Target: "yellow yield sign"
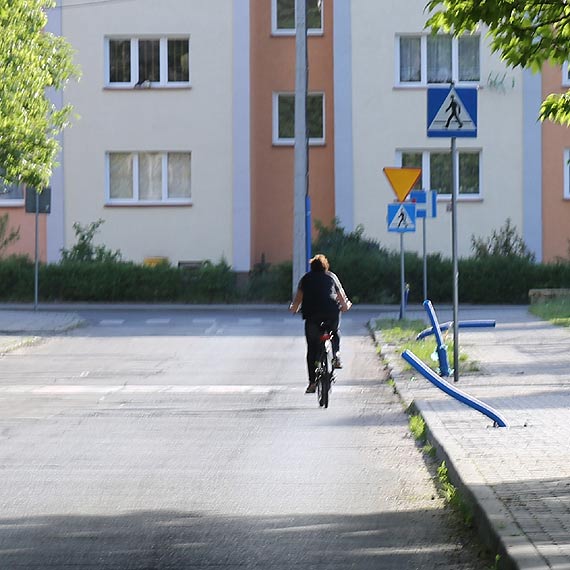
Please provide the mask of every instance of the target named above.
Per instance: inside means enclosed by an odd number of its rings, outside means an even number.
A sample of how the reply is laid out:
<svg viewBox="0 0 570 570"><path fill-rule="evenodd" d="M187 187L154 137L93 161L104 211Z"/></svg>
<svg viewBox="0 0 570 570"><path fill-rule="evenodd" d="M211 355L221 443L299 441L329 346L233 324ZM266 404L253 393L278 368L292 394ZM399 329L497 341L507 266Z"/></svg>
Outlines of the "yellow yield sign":
<svg viewBox="0 0 570 570"><path fill-rule="evenodd" d="M387 178L399 201L403 202L421 176L421 168L407 168L385 167L383 171Z"/></svg>

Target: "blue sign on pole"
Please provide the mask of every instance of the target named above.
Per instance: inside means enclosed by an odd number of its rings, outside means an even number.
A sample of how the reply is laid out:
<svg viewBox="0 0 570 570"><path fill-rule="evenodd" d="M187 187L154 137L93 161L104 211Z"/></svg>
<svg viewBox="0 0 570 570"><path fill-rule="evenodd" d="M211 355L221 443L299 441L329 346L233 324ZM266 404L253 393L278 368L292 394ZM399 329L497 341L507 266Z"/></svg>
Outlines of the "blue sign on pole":
<svg viewBox="0 0 570 570"><path fill-rule="evenodd" d="M427 137L468 137L475 138L477 134L477 87L461 88L453 86L449 89L438 87L429 87L427 93Z"/></svg>
<svg viewBox="0 0 570 570"><path fill-rule="evenodd" d="M411 202L416 203L416 218L433 218L437 217L437 191L433 190L428 191L422 190L412 190L408 196Z"/></svg>
<svg viewBox="0 0 570 570"><path fill-rule="evenodd" d="M413 203L407 203L400 202L398 203L388 205L388 213L387 217L388 225L388 231L391 232L403 233L416 231L416 205Z"/></svg>

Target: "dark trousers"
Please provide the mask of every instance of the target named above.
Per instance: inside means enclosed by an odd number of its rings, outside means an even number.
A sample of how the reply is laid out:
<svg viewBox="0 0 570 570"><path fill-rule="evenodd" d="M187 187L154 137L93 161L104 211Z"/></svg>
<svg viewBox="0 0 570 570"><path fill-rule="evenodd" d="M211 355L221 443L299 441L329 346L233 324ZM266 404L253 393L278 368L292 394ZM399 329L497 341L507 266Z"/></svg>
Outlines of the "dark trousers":
<svg viewBox="0 0 570 570"><path fill-rule="evenodd" d="M321 342L320 337L322 333L321 323L325 322L327 330L333 333L331 341L334 356L340 351L340 314L317 319L311 318L305 320L305 334L307 345L307 356L306 356L308 372L309 382L315 382L315 363L319 357L319 351Z"/></svg>

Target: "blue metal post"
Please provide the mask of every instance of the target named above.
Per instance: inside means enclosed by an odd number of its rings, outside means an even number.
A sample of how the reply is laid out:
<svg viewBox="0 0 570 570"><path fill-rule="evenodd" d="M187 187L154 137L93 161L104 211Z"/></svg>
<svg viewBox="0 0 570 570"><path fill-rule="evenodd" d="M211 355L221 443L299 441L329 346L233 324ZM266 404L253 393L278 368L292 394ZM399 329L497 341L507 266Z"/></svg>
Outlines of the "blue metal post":
<svg viewBox="0 0 570 570"><path fill-rule="evenodd" d="M432 304L429 300L425 300L423 304L432 325L437 345L436 349L438 356L440 368L440 372L442 376L450 376L451 373L448 360L447 349L443 341L443 337L435 311ZM457 366L457 361L455 365Z"/></svg>

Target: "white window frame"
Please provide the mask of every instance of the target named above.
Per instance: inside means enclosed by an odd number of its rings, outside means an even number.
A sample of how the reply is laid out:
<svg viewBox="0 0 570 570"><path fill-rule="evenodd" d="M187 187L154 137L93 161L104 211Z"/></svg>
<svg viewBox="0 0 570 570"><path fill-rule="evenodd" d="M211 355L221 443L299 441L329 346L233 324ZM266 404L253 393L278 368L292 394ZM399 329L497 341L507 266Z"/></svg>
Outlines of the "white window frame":
<svg viewBox="0 0 570 570"><path fill-rule="evenodd" d="M564 200L570 200L570 148L566 148L568 149L564 149L564 161L563 165L564 169L564 183L563 194Z"/></svg>
<svg viewBox="0 0 570 570"><path fill-rule="evenodd" d="M0 193L0 206L3 208L8 208L13 207L20 208L25 205L25 196L26 188L22 185L22 194L23 194L22 198L4 198L4 194Z"/></svg>
<svg viewBox="0 0 570 570"><path fill-rule="evenodd" d="M182 36L175 35L171 36L140 36L136 37L120 36L111 36L105 37L104 57L105 59L105 87L112 89L131 89L135 87L139 81L139 40L159 40L160 81L156 82L150 82L150 87L155 88L187 88L191 86L191 72L192 68L191 61L191 45L189 36ZM131 82L110 82L110 40L124 41L129 40L131 53ZM168 81L168 40L188 40L188 68L189 80L181 82Z"/></svg>
<svg viewBox="0 0 570 570"><path fill-rule="evenodd" d="M170 198L168 195L168 157L169 153L184 153L190 155L191 173L192 171L192 153L188 151L122 151L117 150L105 152L105 175L106 179L105 196L105 205L133 205L142 206L181 205L185 206L192 205L192 190L189 198ZM157 153L161 154L162 164L161 176L162 192L162 196L160 200L148 200L140 199L139 194L139 154ZM133 170L132 174L133 178L133 198L111 198L110 161L110 154L133 154Z"/></svg>
<svg viewBox="0 0 570 570"><path fill-rule="evenodd" d="M409 153L422 154L422 173L421 177L422 189L427 191L431 190L430 161L430 154L435 153L449 153L451 149L447 148L412 148L398 149L396 152L396 164L402 167L402 154ZM478 175L479 181L479 192L476 194L471 194L459 193L458 200L467 202L474 201L480 202L483 198L482 174L483 170L483 154L481 148L465 148L460 150L458 154L478 154L479 158L479 171ZM451 201L451 194L447 194L437 193L437 200L442 202ZM456 177L459 181L459 159L456 166Z"/></svg>
<svg viewBox="0 0 570 570"><path fill-rule="evenodd" d="M564 62L563 66L562 67L562 85L567 87L570 86L570 79L569 75L570 71L569 62Z"/></svg>
<svg viewBox="0 0 570 570"><path fill-rule="evenodd" d="M295 36L296 32L296 27L289 29L277 28L277 4L279 0L271 0L271 15L272 35L277 36ZM312 36L322 36L324 33L324 0L321 3L321 28L307 28L307 35Z"/></svg>
<svg viewBox="0 0 570 570"><path fill-rule="evenodd" d="M294 96L295 94L291 92L273 92L273 145L280 146L294 146L295 142L295 138L279 138L279 107L278 103L280 95L290 96ZM324 92L309 92L307 96L318 95L322 95L322 101L323 133L323 138L309 138L309 145L314 146L324 146L326 142L326 97Z"/></svg>
<svg viewBox="0 0 570 570"><path fill-rule="evenodd" d="M446 85L445 83L427 83L427 34L409 33L403 33L395 35L395 63L394 78L395 86L399 88L411 88ZM420 81L414 82L404 82L400 81L400 38L420 38L420 72L421 76ZM477 81L459 81L459 45L457 37L452 37L452 80L456 85L463 86L478 86L481 82L481 43L479 34L473 34L479 36L479 71L480 79Z"/></svg>

